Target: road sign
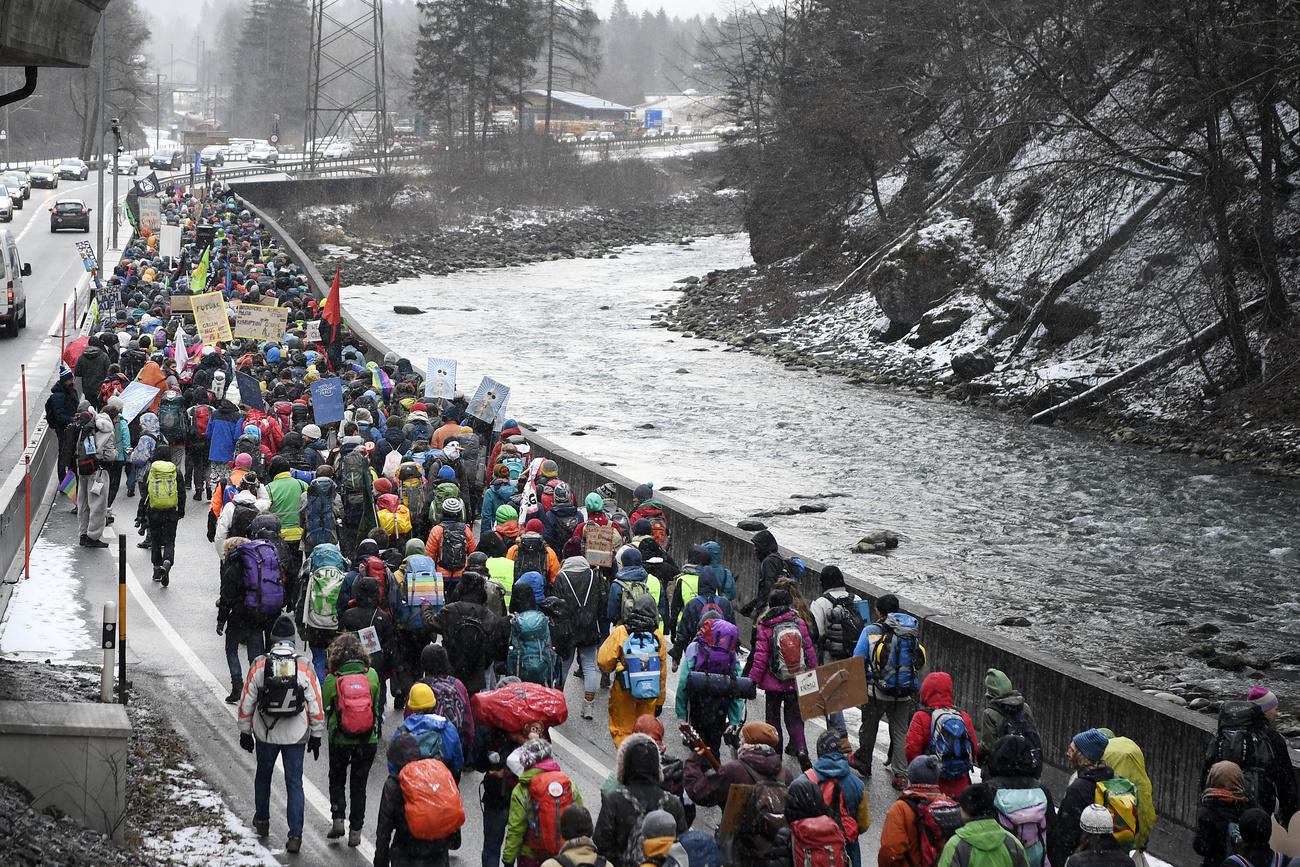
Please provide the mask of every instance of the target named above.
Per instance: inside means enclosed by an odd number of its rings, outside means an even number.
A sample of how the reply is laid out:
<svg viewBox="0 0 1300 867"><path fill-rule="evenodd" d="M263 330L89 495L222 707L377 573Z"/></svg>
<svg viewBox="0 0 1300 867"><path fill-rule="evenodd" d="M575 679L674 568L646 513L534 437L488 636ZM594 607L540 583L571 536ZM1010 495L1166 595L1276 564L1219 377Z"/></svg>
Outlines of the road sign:
<svg viewBox="0 0 1300 867"><path fill-rule="evenodd" d="M280 141L280 137L278 133L274 133L270 135L268 140L270 144L274 145L278 145Z"/></svg>

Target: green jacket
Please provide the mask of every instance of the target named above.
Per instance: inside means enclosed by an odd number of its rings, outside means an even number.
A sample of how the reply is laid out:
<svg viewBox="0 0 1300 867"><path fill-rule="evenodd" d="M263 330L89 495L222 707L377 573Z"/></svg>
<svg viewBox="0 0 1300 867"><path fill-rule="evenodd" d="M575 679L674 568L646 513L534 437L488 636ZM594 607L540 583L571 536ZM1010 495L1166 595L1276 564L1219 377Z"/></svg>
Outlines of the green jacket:
<svg viewBox="0 0 1300 867"><path fill-rule="evenodd" d="M1014 835L1004 830L995 818L973 820L959 828L945 846L937 867L1029 867L1024 848Z"/></svg>
<svg viewBox="0 0 1300 867"><path fill-rule="evenodd" d="M529 791L529 782L540 773L558 769L552 760L546 760L524 772L512 792L508 822L502 855L502 862L508 864L515 862L517 857L536 858L540 856L522 842L527 828L526 814L531 798ZM573 788L574 803L581 805L583 800L575 784Z"/></svg>
<svg viewBox="0 0 1300 867"><path fill-rule="evenodd" d="M276 476L266 487L271 500L271 509L281 520L281 537L287 542L295 542L301 539L302 531L299 521L299 509L302 494L307 490L307 484L293 477L289 471Z"/></svg>
<svg viewBox="0 0 1300 867"><path fill-rule="evenodd" d="M348 661L338 671L327 674L323 688L323 699L327 722L329 743L342 745L353 744L378 743L381 725L375 725L369 734L356 736L348 734L342 730L338 702L337 677L344 675L365 672L370 683L373 707L382 715L384 702L378 675L368 664L358 661Z"/></svg>
<svg viewBox="0 0 1300 867"><path fill-rule="evenodd" d="M689 694L687 688L689 676L693 669L695 654L689 646L682 656L675 701L675 713L679 720L689 720ZM744 724L745 698L737 697L732 699L727 710L727 723L738 727ZM742 666L738 658L734 663L734 674L739 677L742 670Z"/></svg>

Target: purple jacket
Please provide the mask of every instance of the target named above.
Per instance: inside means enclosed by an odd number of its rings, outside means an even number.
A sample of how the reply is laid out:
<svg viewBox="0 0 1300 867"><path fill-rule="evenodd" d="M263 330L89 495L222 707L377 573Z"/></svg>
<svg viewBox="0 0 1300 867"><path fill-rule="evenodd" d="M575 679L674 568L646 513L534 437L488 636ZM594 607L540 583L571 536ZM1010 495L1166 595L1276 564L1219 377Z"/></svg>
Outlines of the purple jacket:
<svg viewBox="0 0 1300 867"><path fill-rule="evenodd" d="M785 621L794 621L798 626L802 638L805 660L805 670L810 670L816 667L816 654L806 626L795 610L787 608L775 610L757 624L757 633L750 671L750 677L759 688L765 691L790 692L796 689L796 681L784 682L777 679L769 669L769 661L775 649L772 643L773 629L776 624Z"/></svg>

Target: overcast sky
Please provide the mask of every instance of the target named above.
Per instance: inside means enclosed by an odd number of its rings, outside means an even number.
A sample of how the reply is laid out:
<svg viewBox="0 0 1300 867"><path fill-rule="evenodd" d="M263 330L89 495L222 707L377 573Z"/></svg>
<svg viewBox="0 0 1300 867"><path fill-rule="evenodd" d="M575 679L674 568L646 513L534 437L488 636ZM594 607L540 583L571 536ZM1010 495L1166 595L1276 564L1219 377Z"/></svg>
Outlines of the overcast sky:
<svg viewBox="0 0 1300 867"><path fill-rule="evenodd" d="M629 9L634 13L639 14L644 11L656 12L661 8L670 16L686 18L696 15L723 14L738 4L743 7L749 5L754 0L626 0ZM593 6L599 16L603 19L607 18L615 0L593 0Z"/></svg>

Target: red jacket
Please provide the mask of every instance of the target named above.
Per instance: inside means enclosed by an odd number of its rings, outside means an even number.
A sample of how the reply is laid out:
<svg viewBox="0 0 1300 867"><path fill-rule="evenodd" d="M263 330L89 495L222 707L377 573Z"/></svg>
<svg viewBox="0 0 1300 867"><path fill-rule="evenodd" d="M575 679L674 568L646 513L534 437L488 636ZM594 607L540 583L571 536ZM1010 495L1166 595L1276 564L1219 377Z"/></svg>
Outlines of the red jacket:
<svg viewBox="0 0 1300 867"><path fill-rule="evenodd" d="M933 672L925 677L920 690L920 699L925 709L915 712L907 731L905 754L907 762L930 751L932 724L932 711L953 708L953 690L951 676L944 672ZM940 779L939 790L954 800L971 782L969 772L965 777L954 779ZM978 754L978 744L976 738L976 730L968 714L964 711L960 711L971 742L972 757Z"/></svg>

